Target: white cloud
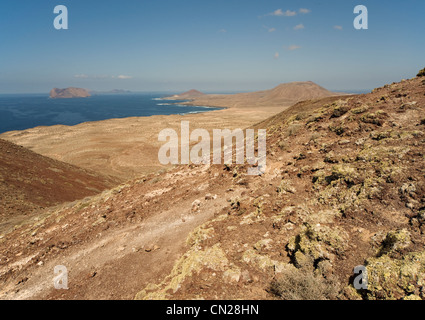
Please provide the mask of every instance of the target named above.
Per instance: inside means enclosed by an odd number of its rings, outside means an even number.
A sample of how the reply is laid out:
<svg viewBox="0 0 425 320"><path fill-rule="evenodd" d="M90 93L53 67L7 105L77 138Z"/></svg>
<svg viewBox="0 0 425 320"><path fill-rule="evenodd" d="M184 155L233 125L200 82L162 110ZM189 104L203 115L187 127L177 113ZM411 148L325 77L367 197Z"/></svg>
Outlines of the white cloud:
<svg viewBox="0 0 425 320"><path fill-rule="evenodd" d="M305 29L305 26L303 24L299 24L297 25L292 29L296 30L300 30Z"/></svg>
<svg viewBox="0 0 425 320"><path fill-rule="evenodd" d="M227 33L227 30L226 29L222 29L218 31L221 33Z"/></svg>
<svg viewBox="0 0 425 320"><path fill-rule="evenodd" d="M288 17L293 16L295 16L297 13L294 11L292 11L288 10L284 12L283 15Z"/></svg>
<svg viewBox="0 0 425 320"><path fill-rule="evenodd" d="M120 75L116 78L121 79L132 79L133 77L132 76Z"/></svg>
<svg viewBox="0 0 425 320"><path fill-rule="evenodd" d="M295 16L298 14L297 11L293 11L289 10L283 11L282 9L278 9L268 14L262 15L264 16L260 16L260 18L266 16L283 16L290 17ZM311 13L311 10L304 8L300 8L298 12L301 14L306 14Z"/></svg>
<svg viewBox="0 0 425 320"><path fill-rule="evenodd" d="M335 24L334 29L339 30L343 30L343 27L338 25L336 25Z"/></svg>
<svg viewBox="0 0 425 320"><path fill-rule="evenodd" d="M78 74L73 76L76 78L86 79L90 77L89 76L85 74Z"/></svg>
<svg viewBox="0 0 425 320"><path fill-rule="evenodd" d="M288 16L286 17L294 16L298 13L297 12L288 10L284 12L283 13L282 9L278 9L273 12L268 14L268 15L273 16Z"/></svg>
<svg viewBox="0 0 425 320"><path fill-rule="evenodd" d="M277 16L283 16L283 14L282 9L278 9L273 12L268 15Z"/></svg>
<svg viewBox="0 0 425 320"><path fill-rule="evenodd" d="M279 54L277 51L274 56L274 59L278 59L279 58Z"/></svg>
<svg viewBox="0 0 425 320"><path fill-rule="evenodd" d="M302 48L300 46L296 45L292 45L288 47L288 50L292 51Z"/></svg>
<svg viewBox="0 0 425 320"><path fill-rule="evenodd" d="M303 8L299 9L299 12L302 14L307 14L311 12L311 10Z"/></svg>

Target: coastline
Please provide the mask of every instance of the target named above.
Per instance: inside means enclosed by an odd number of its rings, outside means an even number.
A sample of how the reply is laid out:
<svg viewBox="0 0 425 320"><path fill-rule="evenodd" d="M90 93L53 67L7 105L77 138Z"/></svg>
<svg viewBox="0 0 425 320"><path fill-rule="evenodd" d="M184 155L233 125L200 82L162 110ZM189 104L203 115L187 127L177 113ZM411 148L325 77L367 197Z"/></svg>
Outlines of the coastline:
<svg viewBox="0 0 425 320"><path fill-rule="evenodd" d="M177 100L176 97L153 98L157 101L172 101L180 105L201 106L205 108L219 108L219 110L206 110L202 112L168 115L155 115L151 116L119 118L81 123L73 126L57 125L46 127L37 127L30 129L18 131L11 131L0 134L1 138L25 147L45 156L120 179L123 182L146 174L157 172L163 168L158 159L158 152L164 143L158 141L159 133L165 129L172 129L179 134L182 121L189 121L191 131L197 129L205 129L211 133L213 129L245 129L261 122L281 112L300 101L310 100L337 95L311 82L299 82L295 83L283 84L271 90L234 94L212 94Z"/></svg>
<svg viewBox="0 0 425 320"><path fill-rule="evenodd" d="M202 128L212 132L213 129L229 129L244 128L254 125L287 108L286 106L279 108L260 110L227 107L215 110L193 114L177 115L156 115L144 117L137 117L119 118L81 123L73 126L60 125L48 126L40 126L24 130L10 131L0 134L0 138L25 147L42 155L117 178L124 182L142 175L158 171L164 168L158 161L158 152L163 143L158 141L158 133L164 129L170 128L180 132L181 121L189 121L191 130Z"/></svg>

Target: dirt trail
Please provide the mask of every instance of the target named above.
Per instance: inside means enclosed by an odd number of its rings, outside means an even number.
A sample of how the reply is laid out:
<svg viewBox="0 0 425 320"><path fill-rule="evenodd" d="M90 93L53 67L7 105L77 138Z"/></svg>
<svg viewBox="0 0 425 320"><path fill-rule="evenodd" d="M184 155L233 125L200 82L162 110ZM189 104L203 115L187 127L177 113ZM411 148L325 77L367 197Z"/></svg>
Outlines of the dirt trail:
<svg viewBox="0 0 425 320"><path fill-rule="evenodd" d="M62 255L58 256L32 271L25 282L17 291L9 292L16 284L11 284L1 290L0 295L1 299L132 299L138 291L149 283L160 281L172 268L175 262L185 250L185 241L189 233L195 228L213 217L217 206L221 207L223 200L218 199L208 207L196 214L188 214L183 217L179 212L188 212L183 208L190 208L190 203L181 203L176 207L148 218L145 222L115 230L106 236L99 234L90 242L80 246L76 246ZM67 267L69 275L69 290L57 290L53 288L54 269L55 265L63 265Z"/></svg>

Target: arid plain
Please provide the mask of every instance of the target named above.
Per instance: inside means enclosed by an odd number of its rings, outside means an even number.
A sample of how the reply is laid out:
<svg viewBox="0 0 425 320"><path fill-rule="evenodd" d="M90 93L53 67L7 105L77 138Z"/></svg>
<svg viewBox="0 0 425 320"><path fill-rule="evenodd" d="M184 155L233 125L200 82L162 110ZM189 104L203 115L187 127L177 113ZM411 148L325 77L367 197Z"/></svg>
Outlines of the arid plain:
<svg viewBox="0 0 425 320"><path fill-rule="evenodd" d="M161 130L170 128L180 132L181 121L190 121L191 130L201 128L209 130L216 129L228 129L245 128L251 126L280 112L300 101L331 96L335 94L311 82L297 82L293 83L282 84L271 90L231 95L206 95L193 97L187 104L222 107L227 109L197 114L125 118L83 123L75 126L64 126L38 127L26 130L8 132L0 135L1 138L22 146L45 156L118 178L123 182L147 173L155 172L163 168L158 160L158 152L163 142L158 142L158 135Z"/></svg>

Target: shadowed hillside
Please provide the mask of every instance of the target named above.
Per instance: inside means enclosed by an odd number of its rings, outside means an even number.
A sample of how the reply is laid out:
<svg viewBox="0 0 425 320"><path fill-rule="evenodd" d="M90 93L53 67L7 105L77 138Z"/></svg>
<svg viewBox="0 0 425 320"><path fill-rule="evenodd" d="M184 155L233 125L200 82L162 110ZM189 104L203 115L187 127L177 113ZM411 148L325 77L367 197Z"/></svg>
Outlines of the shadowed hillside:
<svg viewBox="0 0 425 320"><path fill-rule="evenodd" d="M0 139L0 221L4 221L15 216L28 215L35 209L40 209L65 202L72 201L96 194L117 184L116 180L58 161L42 156L22 147L16 145L7 141Z"/></svg>

